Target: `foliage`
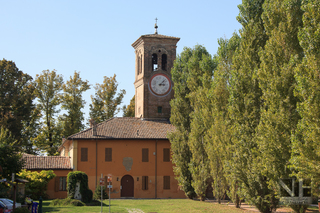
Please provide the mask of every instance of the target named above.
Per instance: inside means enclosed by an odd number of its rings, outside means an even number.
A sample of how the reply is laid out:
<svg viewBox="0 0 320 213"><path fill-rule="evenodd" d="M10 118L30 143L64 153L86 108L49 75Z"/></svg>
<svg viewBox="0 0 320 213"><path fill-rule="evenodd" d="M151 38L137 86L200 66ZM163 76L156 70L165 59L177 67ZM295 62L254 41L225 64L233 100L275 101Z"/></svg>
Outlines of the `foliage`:
<svg viewBox="0 0 320 213"><path fill-rule="evenodd" d="M4 60L0 60L0 126L9 130L17 141L16 145L20 146L20 150L25 152L32 153L32 145L30 142L30 137L25 130L25 124L30 125L34 122L32 115L35 108L33 101L35 97L33 93L35 89L32 83L32 77L29 75L24 73L17 68L15 62Z"/></svg>
<svg viewBox="0 0 320 213"><path fill-rule="evenodd" d="M93 197L94 200L101 200L101 186L99 185L98 185L95 190ZM106 187L104 186L102 186L103 196L103 199L108 199L109 197L107 192L106 191Z"/></svg>
<svg viewBox="0 0 320 213"><path fill-rule="evenodd" d="M24 207L20 208L15 208L15 210L11 213L30 213L30 209L29 211L28 208Z"/></svg>
<svg viewBox="0 0 320 213"><path fill-rule="evenodd" d="M50 206L85 206L86 204L79 200L73 199L72 199L68 197L69 198L61 199L55 199L51 201Z"/></svg>
<svg viewBox="0 0 320 213"><path fill-rule="evenodd" d="M39 199L39 197L46 198L47 196L46 192L49 181L55 177L56 176L52 170L43 170L40 172L23 170L18 174L21 178L25 179L29 181L26 185L25 192L26 194L30 194L32 199Z"/></svg>
<svg viewBox="0 0 320 213"><path fill-rule="evenodd" d="M130 100L130 104L127 106L124 105L123 108L123 117L135 117L135 96L132 96L134 97Z"/></svg>
<svg viewBox="0 0 320 213"><path fill-rule="evenodd" d="M268 189L279 195L278 184L280 178L288 178L293 172L288 168L290 164L291 150L292 145L291 136L295 131L300 117L297 111L297 104L300 100L293 94L296 86L295 75L295 67L300 63L302 54L302 49L299 43L297 33L302 24L301 0L288 0L286 1L275 0L264 3L264 12L262 15L266 32L270 36L263 51L259 53L261 61L260 69L257 74L261 88L263 104L261 108L260 122L257 128L256 136L257 148L256 152L264 154L257 157L257 166L268 181Z"/></svg>
<svg viewBox="0 0 320 213"><path fill-rule="evenodd" d="M1 126L0 133L0 165L2 169L0 171L0 178L5 178L11 181L12 173L19 173L25 164L25 162L22 158L22 155L16 151L18 151L18 146L17 142L12 136L10 132L2 127Z"/></svg>
<svg viewBox="0 0 320 213"><path fill-rule="evenodd" d="M61 108L67 111L67 114L65 114L61 117L63 124L63 130L62 135L69 136L75 133L82 131L85 127L82 123L84 119L84 113L80 110L84 108L85 102L82 98L82 93L86 91L91 88L88 81L83 81L80 77L80 73L75 71L74 76L69 79L62 87L64 92L61 99L61 104L62 102Z"/></svg>
<svg viewBox="0 0 320 213"><path fill-rule="evenodd" d="M168 135L171 145L172 157L172 161L174 165L173 169L180 188L184 191L187 197L192 199L196 194L191 184L192 180L192 176L189 170L189 164L192 156L188 142L188 135L190 131L190 113L193 111L190 105L190 101L187 95L190 91L187 85L188 71L187 63L192 53L191 48L184 48L183 52L176 59L171 70L172 80L174 84L173 89L176 96L170 101L171 109L171 115L170 120L172 124L176 127L176 130Z"/></svg>
<svg viewBox="0 0 320 213"><path fill-rule="evenodd" d="M113 117L120 111L120 107L119 106L122 102L122 100L127 91L121 89L119 93L117 93L117 90L118 84L116 80L116 76L115 73L113 77L108 77L104 76L104 80L102 84L97 83L95 87L95 95L91 96L92 104L88 105L90 106L90 110L89 114L91 118L92 119L97 123L99 123Z"/></svg>
<svg viewBox="0 0 320 213"><path fill-rule="evenodd" d="M319 123L320 111L320 81L319 77L320 63L320 13L320 2L316 0L311 0L307 1L303 1L301 7L304 12L302 20L304 25L299 29L298 38L305 55L301 63L296 68L295 78L297 82L297 85L295 89L295 95L300 98L301 102L298 105L297 109L301 118L299 122L295 133L292 138L293 142L293 150L291 158L292 165L296 172L296 176L300 178L311 179L312 181L312 190L315 195L319 196L320 192L319 188L320 184L319 167L320 157L319 148L320 144L319 131L320 121Z"/></svg>
<svg viewBox="0 0 320 213"><path fill-rule="evenodd" d="M35 94L38 102L37 107L41 113L42 117L41 129L38 135L34 140L34 145L41 149L43 151L47 151L48 155L52 155L56 154L57 150L61 143L61 136L62 126L57 124L55 117L59 111L57 107L61 102L61 93L63 82L63 78L57 74L55 70L50 71L48 70L43 70L41 75L36 75L35 84Z"/></svg>
<svg viewBox="0 0 320 213"><path fill-rule="evenodd" d="M194 110L190 114L191 121L190 126L191 131L190 132L188 141L192 157L189 164L189 169L192 175L192 185L196 193L201 200L204 200L207 187L207 182L210 177L208 154L206 151L207 144L204 138L211 126L211 122L212 118L210 113L211 109L210 101L210 97L207 96L212 82L213 72L216 67L216 63L215 62L205 48L197 45L192 51L192 54L187 63L189 74L187 81L187 85L190 90L186 97L189 97L190 103Z"/></svg>
<svg viewBox="0 0 320 213"><path fill-rule="evenodd" d="M229 89L231 76L232 59L240 43L240 36L235 33L229 40L220 38L218 41L219 46L216 58L218 65L215 71L213 81L209 90L204 97L211 101L202 107L205 109L202 117L210 118L211 122L207 124L209 128L204 138L206 152L208 153L208 157L210 168L210 173L213 179L212 187L213 189L214 195L218 202L223 198L230 187L227 181L224 167L228 156L228 150L226 144L230 143L230 120L228 110Z"/></svg>
<svg viewBox="0 0 320 213"><path fill-rule="evenodd" d="M74 199L76 186L77 182L80 182L80 192L82 199L82 201L86 203L91 202L93 194L91 190L88 187L88 176L83 172L79 171L75 171L73 172L69 172L67 178L67 184L68 198L73 199Z"/></svg>

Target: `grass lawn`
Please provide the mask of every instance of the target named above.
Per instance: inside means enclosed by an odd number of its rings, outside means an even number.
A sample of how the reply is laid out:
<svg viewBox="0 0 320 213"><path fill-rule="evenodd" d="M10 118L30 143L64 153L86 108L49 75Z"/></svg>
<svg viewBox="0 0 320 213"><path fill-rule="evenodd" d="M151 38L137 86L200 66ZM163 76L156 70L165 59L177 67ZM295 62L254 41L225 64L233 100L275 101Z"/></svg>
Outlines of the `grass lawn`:
<svg viewBox="0 0 320 213"><path fill-rule="evenodd" d="M196 213L205 212L230 213L248 213L253 211L248 211L241 209L237 209L233 206L223 205L215 203L207 202L196 201L187 199L111 199L111 212L122 212L129 213L127 212L138 213L172 213L189 213L198 212ZM80 213L85 212L87 213L100 212L101 208L100 206L66 206L60 207L54 206L50 206L50 200L46 201L43 201L43 212ZM109 212L109 201L105 199L103 207L103 212ZM310 207L308 212L312 212L315 213L319 212L317 207Z"/></svg>
<svg viewBox="0 0 320 213"><path fill-rule="evenodd" d="M111 199L111 212L123 212L127 213L135 210L139 213L145 212L146 213L156 213L181 212L205 212L238 213L242 213L246 212L246 211L229 206L225 205L221 205L214 203L195 201L187 199ZM50 212L79 213L84 212L88 213L95 212L100 212L101 208L100 206L84 206L80 207L70 206L58 207L49 205L51 201L43 201L43 212ZM109 200L104 201L103 212L109 212Z"/></svg>

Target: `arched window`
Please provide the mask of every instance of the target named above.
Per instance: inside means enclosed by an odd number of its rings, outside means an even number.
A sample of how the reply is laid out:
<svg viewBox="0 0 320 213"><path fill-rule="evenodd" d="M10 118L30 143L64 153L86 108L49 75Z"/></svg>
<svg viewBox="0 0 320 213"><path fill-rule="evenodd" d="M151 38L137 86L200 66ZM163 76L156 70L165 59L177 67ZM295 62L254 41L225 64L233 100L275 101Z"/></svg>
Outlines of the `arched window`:
<svg viewBox="0 0 320 213"><path fill-rule="evenodd" d="M157 54L153 53L155 54L152 54L152 69L153 71L157 71L158 69L158 61Z"/></svg>
<svg viewBox="0 0 320 213"><path fill-rule="evenodd" d="M167 56L168 55L164 54L162 56L162 70L165 70L166 72L167 68Z"/></svg>

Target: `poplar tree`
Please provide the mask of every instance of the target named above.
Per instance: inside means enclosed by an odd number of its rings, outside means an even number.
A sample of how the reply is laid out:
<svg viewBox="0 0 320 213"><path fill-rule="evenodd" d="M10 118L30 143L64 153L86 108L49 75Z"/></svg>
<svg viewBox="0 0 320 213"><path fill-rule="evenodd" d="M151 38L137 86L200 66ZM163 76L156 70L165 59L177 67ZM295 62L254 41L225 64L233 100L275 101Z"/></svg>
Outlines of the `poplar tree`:
<svg viewBox="0 0 320 213"><path fill-rule="evenodd" d="M296 94L301 100L297 108L301 119L298 124L297 130L293 138L292 155L291 162L298 178L308 179L306 178L312 179L312 189L313 193L319 196L320 194L319 188L320 184L320 178L319 174L320 168L320 156L319 152L320 140L320 123L319 119L320 115L320 81L319 77L320 63L320 2L317 0L302 1L302 9L304 12L302 20L303 22L303 26L299 31L298 36L300 44L303 49L304 55L302 63L297 66L295 70L297 85L295 89Z"/></svg>
<svg viewBox="0 0 320 213"><path fill-rule="evenodd" d="M210 179L210 167L207 150L206 149L207 144L204 138L211 126L212 121L210 101L210 97L208 95L211 85L213 77L213 72L216 67L216 64L211 55L207 51L204 47L197 45L193 50L190 58L188 64L189 75L187 81L187 85L190 90L188 95L193 110L190 115L191 119L190 125L191 129L189 137L189 145L192 156L189 166L192 176L192 185L197 195L202 201L206 197L205 193L208 186L208 182Z"/></svg>
<svg viewBox="0 0 320 213"><path fill-rule="evenodd" d="M73 77L70 77L69 81L68 81L61 87L63 88L62 103L61 108L68 112L61 117L63 124L63 136L69 136L75 133L79 132L84 129L85 125L83 124L84 118L84 114L81 110L84 108L85 102L82 97L83 92L87 91L90 87L88 81L83 81L80 77L80 73L75 71Z"/></svg>
<svg viewBox="0 0 320 213"><path fill-rule="evenodd" d="M108 77L104 76L104 80L102 84L97 83L95 87L95 95L91 96L92 104L90 104L90 110L89 114L92 120L93 118L97 124L104 121L115 116L120 110L120 105L126 92L125 90L121 89L119 93L117 93L118 82L116 80L116 76L115 73L113 77Z"/></svg>
<svg viewBox="0 0 320 213"><path fill-rule="evenodd" d="M55 70L50 71L45 69L40 75L36 75L35 84L35 94L37 98L37 107L41 114L41 121L39 133L35 139L34 137L34 145L43 151L47 152L48 155L52 155L56 154L57 149L61 143L61 133L63 128L59 122L57 122L57 116L60 109L57 109L57 107L61 102L61 94L63 82L62 76L58 75Z"/></svg>
<svg viewBox="0 0 320 213"><path fill-rule="evenodd" d="M296 86L295 75L295 68L300 62L302 54L302 49L299 44L298 37L298 30L302 25L302 13L300 0L289 0L285 1L279 0L268 0L264 5L263 21L264 21L266 32L269 38L265 46L264 50L259 53L261 58L261 65L257 74L262 92L262 96L263 106L262 106L260 123L258 127L256 137L258 145L257 149L258 153L262 153L257 160L258 167L267 179L269 185L269 189L278 192L277 190L280 178L289 178L292 172L289 168L291 153L291 134L295 132L297 124L300 118L297 109L298 98L294 96L294 91Z"/></svg>
<svg viewBox="0 0 320 213"><path fill-rule="evenodd" d="M230 187L227 182L224 165L229 154L230 154L226 146L230 141L231 137L229 132L230 124L228 110L229 89L231 76L232 60L240 42L240 38L238 34L234 33L230 40L221 38L218 41L219 46L216 57L218 65L214 73L213 81L210 89L207 94L207 99L211 101L203 108L208 109L203 111L209 113L209 115L204 114L205 118L210 119L211 126L205 137L206 146L205 147L209 162L210 168L210 173L213 180L212 186L214 195L220 204L222 198L223 198ZM229 197L233 198L233 194L229 193Z"/></svg>
<svg viewBox="0 0 320 213"><path fill-rule="evenodd" d="M190 113L192 112L192 108L190 105L190 101L188 95L190 91L187 85L187 81L189 73L188 66L187 64L192 54L192 49L185 47L180 55L178 55L175 61L171 70L172 80L174 84L173 89L175 94L174 98L170 101L171 109L171 115L170 119L171 123L175 126L176 130L168 135L169 140L171 144L172 160L173 164L174 164L173 168L175 175L175 177L178 182L180 189L184 191L187 197L191 199L196 196L194 189L191 184L192 180L192 176L189 168L189 164L192 156L188 142L188 136L190 132Z"/></svg>
<svg viewBox="0 0 320 213"><path fill-rule="evenodd" d="M225 169L226 175L232 191L235 193L235 200L239 200L239 198L245 198L245 201L255 206L261 212L271 212L275 210L278 203L274 191L268 188L268 180L257 165L261 153L257 152L258 145L256 141L256 135L257 127L260 121L260 111L262 102L261 98L262 94L257 77L257 72L261 63L258 52L263 50L268 37L265 32L262 16L264 0L244 0L239 7L240 13L237 19L242 24L242 28L240 32L241 40L239 48L234 56L231 79L229 104L228 108L230 115L231 129L230 127L231 140L227 145L228 152L230 153Z"/></svg>

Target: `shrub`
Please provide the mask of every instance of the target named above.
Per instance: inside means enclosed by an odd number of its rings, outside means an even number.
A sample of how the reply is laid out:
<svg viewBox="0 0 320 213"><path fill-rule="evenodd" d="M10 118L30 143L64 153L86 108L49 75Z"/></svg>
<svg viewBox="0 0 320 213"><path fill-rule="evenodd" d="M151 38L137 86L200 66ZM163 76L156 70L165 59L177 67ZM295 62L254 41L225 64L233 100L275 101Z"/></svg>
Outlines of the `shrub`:
<svg viewBox="0 0 320 213"><path fill-rule="evenodd" d="M82 201L86 203L91 202L92 198L92 192L88 187L88 177L84 172L78 171L74 171L76 172L69 172L68 174L67 181L67 185L68 197L72 199L74 199L77 182L80 182L80 192L82 199Z"/></svg>
<svg viewBox="0 0 320 213"><path fill-rule="evenodd" d="M98 185L95 190L93 197L94 200L100 200L101 198L101 187L102 186ZM107 199L109 198L107 192L106 193L106 188L104 185L103 187L103 199Z"/></svg>
<svg viewBox="0 0 320 213"><path fill-rule="evenodd" d="M85 206L86 204L78 200L69 198L64 198L66 199L56 199L51 201L50 206L71 206L69 205L76 206Z"/></svg>
<svg viewBox="0 0 320 213"><path fill-rule="evenodd" d="M84 203L79 200L73 200L69 203L73 206L85 206L85 203Z"/></svg>
<svg viewBox="0 0 320 213"><path fill-rule="evenodd" d="M52 170L43 170L40 172L35 172L23 170L17 175L20 176L20 177L29 181L26 185L26 194L31 194L31 198L35 200L38 200L41 195L44 199L48 197L46 193L48 182L56 176Z"/></svg>
<svg viewBox="0 0 320 213"><path fill-rule="evenodd" d="M30 212L27 208L23 207L21 208L17 208L11 213L30 213Z"/></svg>

